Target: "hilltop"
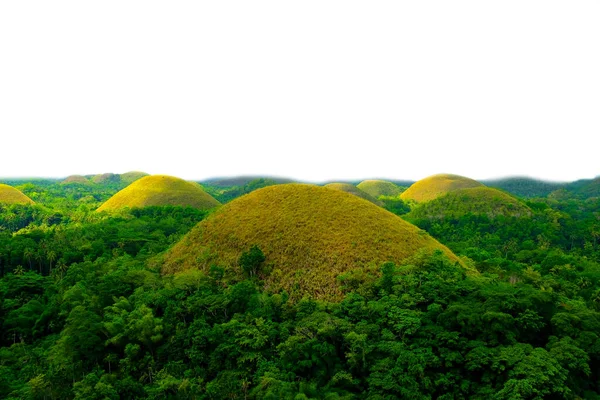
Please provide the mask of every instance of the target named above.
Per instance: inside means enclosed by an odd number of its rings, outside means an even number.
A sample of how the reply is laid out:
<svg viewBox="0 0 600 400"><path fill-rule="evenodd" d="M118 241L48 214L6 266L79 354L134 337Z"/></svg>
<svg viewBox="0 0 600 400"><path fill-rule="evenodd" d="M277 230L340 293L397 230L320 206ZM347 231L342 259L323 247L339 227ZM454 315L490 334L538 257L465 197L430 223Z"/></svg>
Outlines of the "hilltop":
<svg viewBox="0 0 600 400"><path fill-rule="evenodd" d="M124 189L118 192L99 208L98 211L105 211L114 210L126 207L135 208L150 206L170 205L189 206L201 209L209 209L218 206L219 202L203 190L199 184L174 177L162 175L153 175L144 177L136 181Z"/></svg>
<svg viewBox="0 0 600 400"><path fill-rule="evenodd" d="M365 192L371 196L377 199L381 196L390 196L394 197L399 195L403 192L403 188L391 182L383 180L364 180L357 185L357 188Z"/></svg>
<svg viewBox="0 0 600 400"><path fill-rule="evenodd" d="M89 184L92 182L85 177L81 175L71 175L64 179L61 183L64 184Z"/></svg>
<svg viewBox="0 0 600 400"><path fill-rule="evenodd" d="M121 180L120 175L112 173L103 173L105 174L100 174L92 176L91 179L92 182L97 184L114 183L120 183Z"/></svg>
<svg viewBox="0 0 600 400"><path fill-rule="evenodd" d="M0 184L0 204L34 204L34 201L24 194L15 188L11 186L4 184Z"/></svg>
<svg viewBox="0 0 600 400"><path fill-rule="evenodd" d="M517 196L526 198L537 197L547 197L551 192L563 188L568 184L561 182L554 182L546 181L525 177L510 177L500 179L481 181L487 186L497 188L505 191Z"/></svg>
<svg viewBox="0 0 600 400"><path fill-rule="evenodd" d="M472 179L452 174L438 174L423 179L416 182L412 185L404 192L399 196L404 200L410 200L418 202L422 202L429 201L455 190L476 187L481 187L485 185Z"/></svg>
<svg viewBox="0 0 600 400"><path fill-rule="evenodd" d="M125 184L129 185L137 180L150 175L146 173L139 171L131 171L121 174L120 175L120 181Z"/></svg>
<svg viewBox="0 0 600 400"><path fill-rule="evenodd" d="M457 219L467 214L476 215L486 215L488 218L493 219L499 216L512 217L522 217L531 216L532 212L527 206L512 196L497 189L482 186L455 190L433 200L419 204L409 213L405 217L407 220L412 222L425 219L429 220L442 219Z"/></svg>
<svg viewBox="0 0 600 400"><path fill-rule="evenodd" d="M253 181L262 180L271 181L277 184L290 183L294 181L287 178L274 177L262 176L240 176L238 177L233 177L213 178L205 180L201 182L203 185L207 185L211 186L224 188L226 187L243 186L248 184Z"/></svg>
<svg viewBox="0 0 600 400"><path fill-rule="evenodd" d="M199 224L165 255L163 273L171 273L197 267L206 271L213 265L223 266L230 274L238 275L242 273L237 260L254 245L260 248L266 257L265 272L261 276L268 291L287 290L295 299L305 294L328 298L339 298L341 294L336 278L343 273L387 261L400 262L422 251L441 250L454 260L459 261L455 255L425 232L395 215L355 196L344 192L306 184L285 184L260 189L232 201L222 207Z"/></svg>
<svg viewBox="0 0 600 400"><path fill-rule="evenodd" d="M379 206L383 206L383 203L367 193L353 185L348 183L341 183L336 182L330 183L325 185L324 187L335 190L337 190L352 194L356 196L364 199L370 202Z"/></svg>

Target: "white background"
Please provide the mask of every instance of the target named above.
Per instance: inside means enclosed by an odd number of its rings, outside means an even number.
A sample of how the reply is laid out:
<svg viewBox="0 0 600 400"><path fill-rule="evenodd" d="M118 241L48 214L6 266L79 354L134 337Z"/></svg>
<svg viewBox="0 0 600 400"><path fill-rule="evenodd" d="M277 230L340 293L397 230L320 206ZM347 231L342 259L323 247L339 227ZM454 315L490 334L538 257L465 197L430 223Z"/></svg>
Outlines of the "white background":
<svg viewBox="0 0 600 400"><path fill-rule="evenodd" d="M77 1L2 1L0 5L0 176L58 176L139 170L191 179L244 174L266 174L306 180L358 179L368 177L419 179L437 172L456 173L478 179L521 174L555 180L589 178L600 174L598 142L600 121L600 3L596 1L294 1Z"/></svg>

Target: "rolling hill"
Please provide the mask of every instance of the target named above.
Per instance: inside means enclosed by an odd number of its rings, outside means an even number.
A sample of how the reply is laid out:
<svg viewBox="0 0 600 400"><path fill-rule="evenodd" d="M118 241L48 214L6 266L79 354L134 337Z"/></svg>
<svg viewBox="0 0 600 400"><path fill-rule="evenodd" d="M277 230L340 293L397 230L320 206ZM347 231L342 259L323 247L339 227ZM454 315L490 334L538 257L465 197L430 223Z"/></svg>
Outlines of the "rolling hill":
<svg viewBox="0 0 600 400"><path fill-rule="evenodd" d="M81 175L71 175L64 179L61 183L64 184L89 184L92 182L89 180L85 177Z"/></svg>
<svg viewBox="0 0 600 400"><path fill-rule="evenodd" d="M357 188L365 192L373 197L377 199L380 196L390 196L394 197L399 195L403 192L402 188L391 182L383 180L364 180L357 185Z"/></svg>
<svg viewBox="0 0 600 400"><path fill-rule="evenodd" d="M546 197L552 192L560 189L566 186L566 183L545 181L526 177L511 177L499 179L482 181L481 182L487 186L500 189L520 197L530 198L535 197Z"/></svg>
<svg viewBox="0 0 600 400"><path fill-rule="evenodd" d="M400 262L423 251L441 250L454 260L459 261L452 252L423 231L382 208L344 192L306 184L286 184L260 189L232 201L221 208L200 223L165 255L162 273L172 273L197 267L206 271L213 265L223 266L229 274L238 275L242 274L238 261L241 255L255 245L263 251L266 257L265 265L266 271L261 277L269 291L287 290L295 299L307 294L324 298L339 298L341 293L335 279L342 273L388 261Z"/></svg>
<svg viewBox="0 0 600 400"><path fill-rule="evenodd" d="M438 174L423 179L416 182L400 195L401 199L408 201L423 202L432 200L455 190L476 187L482 187L484 185L472 179L456 175L448 174Z"/></svg>
<svg viewBox="0 0 600 400"><path fill-rule="evenodd" d="M209 209L221 205L218 201L204 191L200 185L196 183L187 181L174 177L162 175L145 176L117 193L101 206L97 211L107 211L120 209L125 207L134 208L139 208L149 206L173 205L182 206L189 206L201 209Z"/></svg>
<svg viewBox="0 0 600 400"><path fill-rule="evenodd" d="M138 171L132 171L121 174L120 173L120 178L121 182L128 185L136 181L137 180L150 175L146 173Z"/></svg>
<svg viewBox="0 0 600 400"><path fill-rule="evenodd" d="M383 206L383 203L367 193L359 189L355 186L351 184L347 183L341 183L336 182L330 183L325 185L324 187L335 190L337 190L352 194L356 196L364 199L370 201L370 202L379 206Z"/></svg>
<svg viewBox="0 0 600 400"><path fill-rule="evenodd" d="M5 184L0 184L0 204L34 204L34 201L20 191L13 187Z"/></svg>
<svg viewBox="0 0 600 400"><path fill-rule="evenodd" d="M414 207L411 212L405 215L405 219L412 222L425 219L429 220L444 219L457 219L467 214L476 215L487 215L491 220L499 216L514 217L524 217L529 216L533 213L527 206L517 199L506 193L494 188L490 188L482 186L455 190L433 200L421 203Z"/></svg>

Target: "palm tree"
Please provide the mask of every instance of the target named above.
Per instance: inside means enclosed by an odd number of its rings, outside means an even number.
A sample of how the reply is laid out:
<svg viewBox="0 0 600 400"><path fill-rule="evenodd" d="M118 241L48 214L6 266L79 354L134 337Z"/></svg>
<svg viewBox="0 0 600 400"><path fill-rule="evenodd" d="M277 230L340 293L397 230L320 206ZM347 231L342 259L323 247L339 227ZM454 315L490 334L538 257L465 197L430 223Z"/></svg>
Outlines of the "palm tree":
<svg viewBox="0 0 600 400"><path fill-rule="evenodd" d="M53 272L52 271L52 264L54 260L55 260L57 256L55 252L53 250L49 250L47 253L47 258L49 262L49 273Z"/></svg>
<svg viewBox="0 0 600 400"><path fill-rule="evenodd" d="M34 251L30 248L29 247L24 250L24 256L28 259L29 265L29 269L31 272L32 268L32 258L34 254Z"/></svg>
<svg viewBox="0 0 600 400"><path fill-rule="evenodd" d="M16 275L20 276L24 274L24 268L20 265L19 265L14 269L13 273Z"/></svg>

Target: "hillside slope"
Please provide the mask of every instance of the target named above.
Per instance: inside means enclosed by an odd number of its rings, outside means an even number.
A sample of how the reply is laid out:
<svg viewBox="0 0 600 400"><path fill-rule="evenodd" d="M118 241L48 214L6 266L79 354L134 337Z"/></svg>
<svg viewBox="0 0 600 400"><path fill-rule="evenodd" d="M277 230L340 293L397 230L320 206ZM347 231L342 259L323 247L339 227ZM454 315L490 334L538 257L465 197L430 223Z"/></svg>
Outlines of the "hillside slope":
<svg viewBox="0 0 600 400"><path fill-rule="evenodd" d="M454 260L459 261L452 252L420 229L385 210L350 194L313 185L297 184L285 184L256 190L225 205L199 224L166 254L162 272L171 273L192 268L199 268L205 271L212 265L222 266L231 274L238 275L242 273L238 263L241 254L256 244L266 255L266 271L261 277L270 291L286 290L296 298L306 293L319 297L338 298L341 294L336 278L342 273L386 261L400 262L422 251L441 250Z"/></svg>

